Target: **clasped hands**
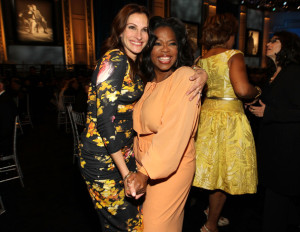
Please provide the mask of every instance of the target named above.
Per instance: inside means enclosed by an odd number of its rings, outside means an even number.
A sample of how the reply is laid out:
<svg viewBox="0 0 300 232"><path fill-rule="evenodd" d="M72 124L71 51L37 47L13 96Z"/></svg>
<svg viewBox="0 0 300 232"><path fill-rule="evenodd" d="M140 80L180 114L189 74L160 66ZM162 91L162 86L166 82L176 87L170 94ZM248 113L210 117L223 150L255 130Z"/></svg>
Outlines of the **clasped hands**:
<svg viewBox="0 0 300 232"><path fill-rule="evenodd" d="M140 172L134 172L136 173L131 173L124 181L125 193L127 197L131 197L137 199L138 199L144 195L146 191L148 176L147 176Z"/></svg>

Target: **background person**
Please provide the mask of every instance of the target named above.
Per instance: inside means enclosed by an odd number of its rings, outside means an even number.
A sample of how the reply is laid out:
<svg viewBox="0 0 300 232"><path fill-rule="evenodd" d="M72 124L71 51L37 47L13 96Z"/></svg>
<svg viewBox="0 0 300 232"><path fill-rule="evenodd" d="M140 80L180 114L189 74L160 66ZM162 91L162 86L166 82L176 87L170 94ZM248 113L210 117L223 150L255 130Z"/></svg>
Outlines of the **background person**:
<svg viewBox="0 0 300 232"><path fill-rule="evenodd" d="M241 98L252 99L260 94L260 89L255 87L249 83L246 72L246 68L242 52L237 50L232 49L238 29L238 23L232 14L222 14L210 17L205 22L202 33L202 41L208 51L205 55L198 60L197 65L208 71L207 90L206 96L201 110L196 143L196 171L193 185L205 189L210 190L207 221L201 229L202 232L214 232L219 230L217 226L223 206L226 200L226 193L236 195L256 192L257 180L256 155L254 141L250 125L244 112L243 104Z"/></svg>
<svg viewBox="0 0 300 232"><path fill-rule="evenodd" d="M10 155L13 149L13 137L15 118L17 114L17 107L15 102L12 96L7 92L6 87L8 86L8 82L5 78L1 77L0 78L0 156L3 155Z"/></svg>
<svg viewBox="0 0 300 232"><path fill-rule="evenodd" d="M288 231L289 217L300 217L300 173L299 169L300 157L300 93L299 89L300 83L300 39L297 35L284 31L280 32L276 32L270 41L267 45L267 56L273 60L276 66L276 70L270 80L269 84L265 87L258 106L253 105L249 107L250 112L257 116L262 118L259 130L258 141L259 163L259 179L261 184L266 187L265 192L265 200L263 226L263 231L281 232Z"/></svg>

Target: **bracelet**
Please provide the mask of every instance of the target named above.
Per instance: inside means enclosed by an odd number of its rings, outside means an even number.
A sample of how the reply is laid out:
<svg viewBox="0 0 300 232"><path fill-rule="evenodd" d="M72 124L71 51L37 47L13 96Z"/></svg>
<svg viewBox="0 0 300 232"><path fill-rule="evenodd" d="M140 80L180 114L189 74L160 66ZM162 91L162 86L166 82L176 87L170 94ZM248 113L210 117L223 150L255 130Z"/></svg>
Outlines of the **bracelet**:
<svg viewBox="0 0 300 232"><path fill-rule="evenodd" d="M254 86L255 88L258 92L258 93L255 97L256 100L262 93L262 91L260 87L256 86Z"/></svg>
<svg viewBox="0 0 300 232"><path fill-rule="evenodd" d="M196 65L193 65L192 69L196 71L199 70L205 71L206 73L205 69L202 68Z"/></svg>
<svg viewBox="0 0 300 232"><path fill-rule="evenodd" d="M132 171L129 171L127 175L126 173L126 175L123 179L124 183L125 182L127 178L131 176L133 173Z"/></svg>

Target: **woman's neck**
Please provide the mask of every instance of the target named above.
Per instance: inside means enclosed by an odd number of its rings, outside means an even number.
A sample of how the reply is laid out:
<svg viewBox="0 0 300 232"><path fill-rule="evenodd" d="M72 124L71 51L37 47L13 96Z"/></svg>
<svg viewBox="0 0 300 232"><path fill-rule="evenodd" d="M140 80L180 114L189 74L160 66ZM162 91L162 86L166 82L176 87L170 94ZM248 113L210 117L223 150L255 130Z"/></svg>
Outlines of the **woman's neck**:
<svg viewBox="0 0 300 232"><path fill-rule="evenodd" d="M173 72L174 71L170 70L166 72L155 72L155 77L153 79L154 82L158 83L168 78Z"/></svg>
<svg viewBox="0 0 300 232"><path fill-rule="evenodd" d="M275 78L276 78L278 74L281 70L281 66L277 66L276 64L276 70L272 77L270 78L269 83L273 82Z"/></svg>
<svg viewBox="0 0 300 232"><path fill-rule="evenodd" d="M226 45L224 44L219 44L211 46L211 49L217 48L221 48L228 49Z"/></svg>

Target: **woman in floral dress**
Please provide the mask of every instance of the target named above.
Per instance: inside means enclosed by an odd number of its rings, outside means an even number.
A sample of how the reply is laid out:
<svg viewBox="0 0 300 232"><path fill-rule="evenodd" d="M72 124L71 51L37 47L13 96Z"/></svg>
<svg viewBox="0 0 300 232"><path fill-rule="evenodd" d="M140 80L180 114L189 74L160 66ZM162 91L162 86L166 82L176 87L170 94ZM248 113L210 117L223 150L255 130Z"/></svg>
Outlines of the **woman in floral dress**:
<svg viewBox="0 0 300 232"><path fill-rule="evenodd" d="M131 4L124 7L118 14L114 20L112 34L104 46L106 51L98 63L92 76L88 97L88 106L86 127L81 138L82 143L81 146L80 163L81 171L101 221L102 231L142 231L142 217L138 206L138 202L125 197L123 182L124 177L131 171L136 171L135 159L133 155L132 148L134 134L132 127L132 110L135 103L143 93L143 83L136 71L137 68L134 62L148 41L148 14L145 8L140 6Z"/></svg>

